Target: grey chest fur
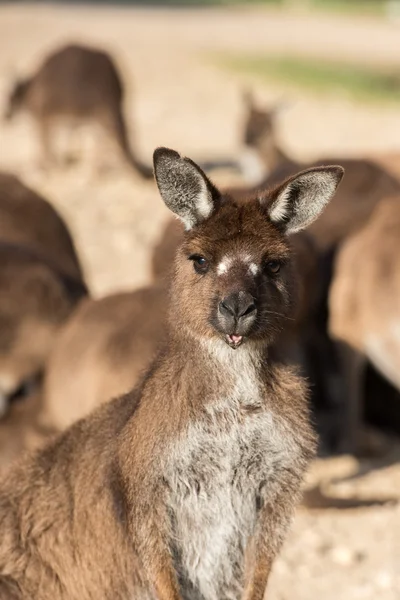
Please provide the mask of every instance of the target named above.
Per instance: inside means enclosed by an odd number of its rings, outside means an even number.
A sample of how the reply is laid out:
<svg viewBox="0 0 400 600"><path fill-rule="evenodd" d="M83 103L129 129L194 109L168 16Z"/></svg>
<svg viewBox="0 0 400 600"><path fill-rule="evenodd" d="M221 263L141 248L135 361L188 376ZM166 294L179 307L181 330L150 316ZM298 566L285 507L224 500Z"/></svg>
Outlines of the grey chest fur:
<svg viewBox="0 0 400 600"><path fill-rule="evenodd" d="M172 544L184 598L211 600L235 599L240 598L243 588L244 553L247 542L255 527L260 504L273 497L279 484L279 471L287 466L291 459L286 434L270 413L253 404L246 408L242 402L229 399L210 410L204 419L190 425L174 448L172 460L167 471L167 479L170 492L169 501L172 529Z"/></svg>

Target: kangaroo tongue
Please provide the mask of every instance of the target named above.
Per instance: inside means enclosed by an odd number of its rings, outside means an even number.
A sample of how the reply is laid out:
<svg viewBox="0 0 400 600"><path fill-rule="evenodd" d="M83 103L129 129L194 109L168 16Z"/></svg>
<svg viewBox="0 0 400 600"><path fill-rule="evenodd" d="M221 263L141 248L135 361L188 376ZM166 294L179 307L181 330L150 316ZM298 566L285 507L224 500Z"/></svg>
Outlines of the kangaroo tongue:
<svg viewBox="0 0 400 600"><path fill-rule="evenodd" d="M236 347L238 347L241 343L243 339L243 336L235 334L230 334L232 335L227 335L228 340L231 346Z"/></svg>

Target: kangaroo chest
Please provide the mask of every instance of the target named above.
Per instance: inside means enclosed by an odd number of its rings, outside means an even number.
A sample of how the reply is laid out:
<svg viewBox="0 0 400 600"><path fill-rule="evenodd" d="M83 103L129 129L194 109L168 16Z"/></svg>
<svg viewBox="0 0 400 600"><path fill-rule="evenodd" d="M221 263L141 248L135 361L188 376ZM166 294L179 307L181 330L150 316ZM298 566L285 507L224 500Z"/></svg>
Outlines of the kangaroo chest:
<svg viewBox="0 0 400 600"><path fill-rule="evenodd" d="M175 448L174 457L167 478L170 490L169 506L171 518L174 557L181 582L183 597L192 599L215 600L240 598L243 588L244 555L247 542L254 530L261 504L274 496L279 482L279 471L287 466L290 459L285 436L281 426L272 414L262 407L258 399L242 397L222 401L208 410L203 419L190 425L184 435Z"/></svg>

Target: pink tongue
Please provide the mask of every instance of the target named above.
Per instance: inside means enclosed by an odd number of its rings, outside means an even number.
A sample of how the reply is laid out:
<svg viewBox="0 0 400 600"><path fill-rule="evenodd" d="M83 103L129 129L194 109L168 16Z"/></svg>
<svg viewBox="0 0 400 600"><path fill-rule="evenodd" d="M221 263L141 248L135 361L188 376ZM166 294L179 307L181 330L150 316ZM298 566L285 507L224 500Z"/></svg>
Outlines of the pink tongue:
<svg viewBox="0 0 400 600"><path fill-rule="evenodd" d="M234 335L234 334L230 336L231 340L235 343L236 343L242 340L242 336L238 335Z"/></svg>

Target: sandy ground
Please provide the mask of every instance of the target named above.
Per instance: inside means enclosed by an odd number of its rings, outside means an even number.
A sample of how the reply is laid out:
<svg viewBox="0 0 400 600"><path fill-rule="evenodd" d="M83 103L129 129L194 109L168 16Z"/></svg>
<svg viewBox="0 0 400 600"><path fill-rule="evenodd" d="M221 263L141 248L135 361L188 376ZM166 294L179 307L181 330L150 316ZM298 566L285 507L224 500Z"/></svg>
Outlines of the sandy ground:
<svg viewBox="0 0 400 600"><path fill-rule="evenodd" d="M132 137L143 159L149 162L155 145L169 145L196 159L236 157L240 149L241 87L244 81L215 67L209 55L217 50L281 52L287 50L319 56L348 58L400 65L400 26L382 21L314 18L253 10L197 10L75 6L18 4L0 5L0 106L13 74L29 72L49 49L65 41L76 40L99 44L113 52L122 67L128 89L127 110ZM274 568L268 598L272 600L394 600L400 598L400 452L395 448L381 460L359 462L349 457L318 461L311 472L304 506L299 511L290 537ZM0 125L0 168L13 170L51 199L69 223L75 237L93 293L98 296L117 289L130 289L149 281L149 252L167 216L152 183L145 183L118 165L99 178L91 159L96 141L85 135L85 160L74 168L43 173L38 167L35 133L31 123L23 117L10 126ZM400 108L360 106L343 97L317 97L251 82L261 100L272 103L285 96L292 104L280 117L280 140L294 156L304 159L329 153L354 155L400 151ZM215 178L220 183L231 181L225 172Z"/></svg>

